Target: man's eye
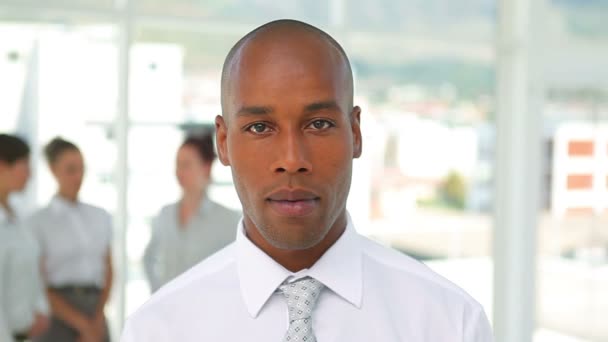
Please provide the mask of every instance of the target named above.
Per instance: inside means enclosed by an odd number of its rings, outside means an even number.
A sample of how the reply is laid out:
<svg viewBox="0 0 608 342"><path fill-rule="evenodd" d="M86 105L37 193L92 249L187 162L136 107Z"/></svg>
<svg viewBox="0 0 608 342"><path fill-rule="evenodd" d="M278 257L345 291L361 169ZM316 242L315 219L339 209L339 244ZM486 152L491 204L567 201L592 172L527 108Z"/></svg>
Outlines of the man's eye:
<svg viewBox="0 0 608 342"><path fill-rule="evenodd" d="M321 130L329 128L335 126L330 121L324 120L316 120L312 122L310 126L313 128L317 130Z"/></svg>
<svg viewBox="0 0 608 342"><path fill-rule="evenodd" d="M256 123L251 125L250 125L247 130L253 133L263 133L267 131L268 127L266 124L262 123Z"/></svg>

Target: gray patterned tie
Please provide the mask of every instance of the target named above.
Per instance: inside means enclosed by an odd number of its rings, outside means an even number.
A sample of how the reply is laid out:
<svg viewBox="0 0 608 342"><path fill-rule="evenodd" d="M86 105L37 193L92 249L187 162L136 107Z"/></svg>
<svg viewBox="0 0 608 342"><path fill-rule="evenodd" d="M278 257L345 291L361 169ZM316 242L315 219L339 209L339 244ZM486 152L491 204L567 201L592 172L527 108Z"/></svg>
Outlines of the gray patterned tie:
<svg viewBox="0 0 608 342"><path fill-rule="evenodd" d="M313 278L307 277L291 283L282 284L278 290L283 293L287 301L289 316L289 326L283 341L296 342L317 342L312 330L312 314L320 293L325 286Z"/></svg>

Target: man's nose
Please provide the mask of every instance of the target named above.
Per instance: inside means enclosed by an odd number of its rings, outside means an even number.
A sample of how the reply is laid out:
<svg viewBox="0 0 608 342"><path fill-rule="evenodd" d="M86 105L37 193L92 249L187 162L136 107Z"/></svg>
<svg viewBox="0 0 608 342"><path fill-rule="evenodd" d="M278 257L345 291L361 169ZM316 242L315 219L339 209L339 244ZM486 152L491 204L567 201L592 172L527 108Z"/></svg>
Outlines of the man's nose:
<svg viewBox="0 0 608 342"><path fill-rule="evenodd" d="M308 173L312 171L312 165L310 159L310 152L304 135L300 132L283 132L281 139L278 139L276 148L277 152L276 154L277 158L271 167L273 172L294 174L301 173ZM273 153L269 151L262 151L262 153Z"/></svg>

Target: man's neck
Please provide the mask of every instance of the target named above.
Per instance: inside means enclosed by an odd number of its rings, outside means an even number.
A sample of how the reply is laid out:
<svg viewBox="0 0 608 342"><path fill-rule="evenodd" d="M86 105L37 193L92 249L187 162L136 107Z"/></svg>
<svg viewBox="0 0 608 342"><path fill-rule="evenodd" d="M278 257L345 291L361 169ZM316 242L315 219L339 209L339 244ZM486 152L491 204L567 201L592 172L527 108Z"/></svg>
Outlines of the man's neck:
<svg viewBox="0 0 608 342"><path fill-rule="evenodd" d="M310 248L297 250L285 249L278 248L269 243L259 232L257 228L253 227L250 229L245 228L246 235L251 241L269 256L288 270L295 273L302 270L311 268L340 237L345 231L347 222L345 215L343 219L339 219L334 223L325 237L316 245Z"/></svg>

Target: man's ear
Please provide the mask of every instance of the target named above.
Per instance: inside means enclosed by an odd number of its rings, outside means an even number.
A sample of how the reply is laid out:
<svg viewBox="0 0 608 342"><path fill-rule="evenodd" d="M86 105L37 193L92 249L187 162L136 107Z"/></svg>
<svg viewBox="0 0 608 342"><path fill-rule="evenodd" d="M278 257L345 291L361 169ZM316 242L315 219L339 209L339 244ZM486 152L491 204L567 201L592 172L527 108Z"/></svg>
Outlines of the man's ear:
<svg viewBox="0 0 608 342"><path fill-rule="evenodd" d="M351 115L351 125L353 137L353 158L359 158L362 153L362 136L360 126L360 120L361 108L357 106L354 106Z"/></svg>
<svg viewBox="0 0 608 342"><path fill-rule="evenodd" d="M227 127L223 117L221 115L217 115L215 119L216 137L216 144L218 152L218 158L223 165L229 166L230 164L227 152Z"/></svg>

